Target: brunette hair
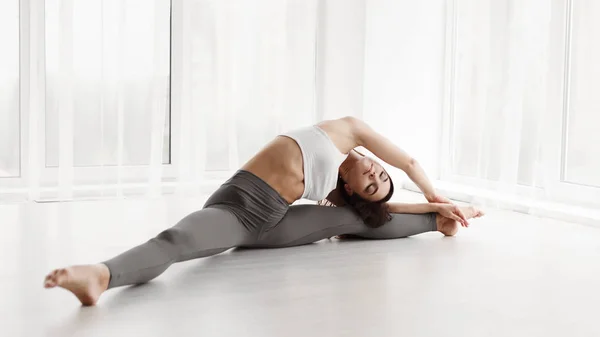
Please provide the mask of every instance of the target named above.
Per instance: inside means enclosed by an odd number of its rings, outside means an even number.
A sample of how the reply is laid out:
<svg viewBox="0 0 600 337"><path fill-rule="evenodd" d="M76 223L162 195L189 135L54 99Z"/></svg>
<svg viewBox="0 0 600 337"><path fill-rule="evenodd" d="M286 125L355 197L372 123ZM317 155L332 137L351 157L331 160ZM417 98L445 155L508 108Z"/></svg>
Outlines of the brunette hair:
<svg viewBox="0 0 600 337"><path fill-rule="evenodd" d="M343 200L345 204L350 205L368 227L372 228L376 228L380 227L392 219L387 203L392 197L394 190L394 185L391 178L389 178L390 184L390 188L388 194L382 199L378 201L369 201L361 197L356 193L349 195L344 187L346 183L341 176L338 176L337 187L336 186L337 193Z"/></svg>

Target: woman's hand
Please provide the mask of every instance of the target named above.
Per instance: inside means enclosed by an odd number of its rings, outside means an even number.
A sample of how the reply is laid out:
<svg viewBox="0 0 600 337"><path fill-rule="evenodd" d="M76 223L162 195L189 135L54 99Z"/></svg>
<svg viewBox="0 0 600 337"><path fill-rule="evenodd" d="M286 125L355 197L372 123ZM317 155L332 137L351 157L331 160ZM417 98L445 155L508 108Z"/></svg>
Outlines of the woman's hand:
<svg viewBox="0 0 600 337"><path fill-rule="evenodd" d="M434 194L433 196L426 196L426 199L431 203L448 204L452 205L456 207L457 212L456 213L460 218L462 220L456 220L459 221L465 227L466 227L470 226L465 216L459 207L455 206L449 199L443 196L438 194Z"/></svg>
<svg viewBox="0 0 600 337"><path fill-rule="evenodd" d="M467 222L463 213L458 206L450 203L436 203L436 212L442 216L456 221L460 223L464 227L468 227L469 223Z"/></svg>

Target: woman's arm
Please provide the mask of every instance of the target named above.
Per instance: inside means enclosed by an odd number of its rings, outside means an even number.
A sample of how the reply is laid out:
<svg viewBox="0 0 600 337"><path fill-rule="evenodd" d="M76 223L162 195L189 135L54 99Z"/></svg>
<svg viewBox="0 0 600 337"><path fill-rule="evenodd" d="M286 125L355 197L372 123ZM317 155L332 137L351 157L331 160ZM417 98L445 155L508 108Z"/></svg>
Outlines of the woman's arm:
<svg viewBox="0 0 600 337"><path fill-rule="evenodd" d="M402 203L388 202L389 210L390 213L416 214L421 214L432 213L437 212L438 208L437 204L429 203L417 203L419 204Z"/></svg>
<svg viewBox="0 0 600 337"><path fill-rule="evenodd" d="M440 209L440 204L436 203L417 203L413 204L409 203L404 203L388 202L388 209L390 213L415 214L437 213ZM336 189L329 194L325 200L337 207L343 207L345 204L343 200L338 193ZM319 202L319 205L328 205L325 203Z"/></svg>
<svg viewBox="0 0 600 337"><path fill-rule="evenodd" d="M359 119L352 117L345 117L346 121L350 124L350 128L356 140L357 144L366 148L376 156L391 165L404 171L409 177L421 190L428 201L433 201L436 194L432 184L418 162L407 153L382 135L373 130L369 125Z"/></svg>
<svg viewBox="0 0 600 337"><path fill-rule="evenodd" d="M450 201L442 196L437 195L433 186L420 164L413 158L385 137L375 131L368 125L359 119L352 117L347 117L344 119L348 124L350 129L357 144L364 147L370 151L375 155L387 163L395 167L404 171L408 176L419 188L423 193L428 202L433 203L449 203ZM454 213L459 217L459 221L465 226L469 225L464 215L458 207L454 207Z"/></svg>
<svg viewBox="0 0 600 337"><path fill-rule="evenodd" d="M405 214L417 214L436 213L444 217L460 222L464 227L468 227L468 223L465 222L461 217L462 212L460 210L458 206L452 204L444 203L428 203L414 204L392 203L388 203L390 213Z"/></svg>

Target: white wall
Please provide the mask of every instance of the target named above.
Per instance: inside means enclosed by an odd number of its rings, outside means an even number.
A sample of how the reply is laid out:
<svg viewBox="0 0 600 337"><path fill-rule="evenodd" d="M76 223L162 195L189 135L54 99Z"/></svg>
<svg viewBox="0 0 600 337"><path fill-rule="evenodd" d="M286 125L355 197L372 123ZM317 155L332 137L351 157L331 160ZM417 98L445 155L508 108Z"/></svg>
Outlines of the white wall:
<svg viewBox="0 0 600 337"><path fill-rule="evenodd" d="M366 121L407 151L423 165L430 178L434 179L438 177L439 149L443 100L445 17L445 0L414 1L370 0L366 4L365 26L364 91L363 117Z"/></svg>

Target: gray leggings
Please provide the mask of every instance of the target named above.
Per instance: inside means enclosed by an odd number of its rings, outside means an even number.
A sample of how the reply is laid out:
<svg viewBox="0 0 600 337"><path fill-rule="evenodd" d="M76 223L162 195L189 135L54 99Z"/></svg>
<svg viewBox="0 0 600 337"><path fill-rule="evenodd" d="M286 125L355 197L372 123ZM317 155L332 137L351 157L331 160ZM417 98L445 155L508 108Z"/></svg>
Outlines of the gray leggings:
<svg viewBox="0 0 600 337"><path fill-rule="evenodd" d="M174 226L160 233L154 238L105 262L111 273L109 288L147 282L161 274L173 263L218 254L235 247L260 248L281 248L307 244L338 235L348 234L359 238L370 239L394 239L436 230L436 214L393 214L392 220L378 229L368 228L350 208L309 205L289 206L281 196L261 179L246 171L239 171L219 188L209 199L202 210L197 211L185 217Z"/></svg>

